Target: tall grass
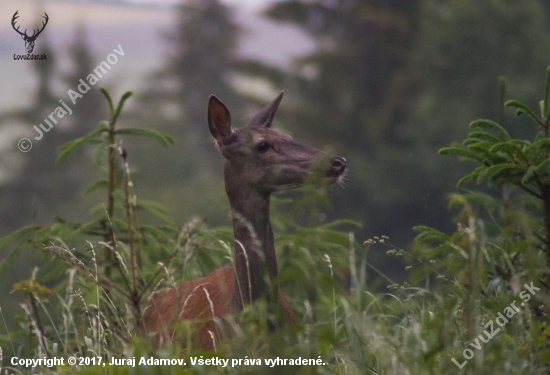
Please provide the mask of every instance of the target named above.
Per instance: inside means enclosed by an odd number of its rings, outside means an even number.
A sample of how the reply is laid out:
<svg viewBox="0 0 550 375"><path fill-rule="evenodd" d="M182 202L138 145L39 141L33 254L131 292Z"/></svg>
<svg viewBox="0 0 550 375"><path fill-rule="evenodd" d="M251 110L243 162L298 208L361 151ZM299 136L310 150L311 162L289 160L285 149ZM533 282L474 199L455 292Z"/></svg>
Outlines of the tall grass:
<svg viewBox="0 0 550 375"><path fill-rule="evenodd" d="M277 280L297 314L299 323L271 333L265 323L270 311L262 300L218 322L220 327L229 327L230 334L217 344L214 352L198 351L188 343L173 343L156 350L139 334L138 323L143 309L153 291L197 278L233 260L233 241L231 228L209 228L198 218L180 227L174 226L163 208L151 202L140 201L133 190L129 165L131 160L117 140L122 135L147 136L168 145L172 141L167 135L146 129L117 129L115 125L127 95L115 106L105 91L112 117L92 134L61 148L62 159L83 143L93 143L106 150L107 179L91 186L90 190L105 189L107 204L100 204L88 223L59 222L43 227L28 226L1 240L0 247L11 254L2 261L5 268L16 254L43 253L44 264L26 279L14 285L14 292L24 295L20 319L12 329L0 318L1 369L23 373L142 374L415 374L547 374L550 358L547 286L539 282L546 272L535 250L540 222L530 205L473 193L452 195L450 205L458 209L456 233L448 235L431 228L417 227L419 234L413 248L406 250L391 244L390 239L382 235L357 242L353 231L356 224L346 219L318 226L319 207L327 202L323 190L308 188L290 210L275 210L274 224L280 273ZM100 357L105 364L115 359L184 359L187 366L123 365L119 366L85 365L27 368L11 364L11 357L25 358L62 357ZM383 250L411 275L409 281L399 286L390 275L382 275L369 261L369 253ZM495 323L500 313L514 301L531 281L541 289L500 328ZM302 366L290 365L266 366L265 359L321 359L322 364ZM217 357L231 359L228 367L192 365L192 359ZM500 331L485 343L479 340L491 321ZM386 291L368 283L371 271L389 284ZM120 189L110 182L116 168L126 177ZM305 227L293 219L297 209L311 219ZM195 323L187 321L176 329L192 332ZM465 349L472 350L472 359L465 360ZM276 205L288 207L286 200L276 200Z"/></svg>

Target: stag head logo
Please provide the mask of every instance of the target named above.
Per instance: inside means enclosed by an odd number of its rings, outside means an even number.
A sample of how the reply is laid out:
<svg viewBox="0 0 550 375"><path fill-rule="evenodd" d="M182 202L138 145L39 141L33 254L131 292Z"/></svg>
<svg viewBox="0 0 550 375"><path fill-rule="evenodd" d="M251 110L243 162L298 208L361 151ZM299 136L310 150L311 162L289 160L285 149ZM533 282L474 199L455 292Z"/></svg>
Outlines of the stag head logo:
<svg viewBox="0 0 550 375"><path fill-rule="evenodd" d="M33 29L33 34L29 36L26 28L23 33L19 31L19 26L16 27L16 21L18 17L19 19L18 11L16 11L12 18L12 22L11 23L14 30L21 35L22 38L25 42L25 46L26 50L29 54L33 52L34 46L36 39L44 29L48 22L49 18L46 12L43 17L45 20L43 22L41 30Z"/></svg>

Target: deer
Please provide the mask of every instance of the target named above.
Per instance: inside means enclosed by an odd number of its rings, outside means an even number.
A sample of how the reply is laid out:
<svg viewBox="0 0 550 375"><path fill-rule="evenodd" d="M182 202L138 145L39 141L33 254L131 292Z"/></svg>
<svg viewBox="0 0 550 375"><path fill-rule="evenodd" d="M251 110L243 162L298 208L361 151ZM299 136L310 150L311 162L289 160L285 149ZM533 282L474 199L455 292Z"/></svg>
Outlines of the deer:
<svg viewBox="0 0 550 375"><path fill-rule="evenodd" d="M44 14L43 18L46 20L42 22L42 28L39 30L33 29L33 33L31 36L27 35L27 28L23 33L19 31L20 26L16 26L16 21L19 16L18 11L16 11L12 18L11 24L14 30L21 35L22 38L25 42L25 46L27 53L33 53L34 46L36 39L41 33L45 28L49 20L47 13Z"/></svg>
<svg viewBox="0 0 550 375"><path fill-rule="evenodd" d="M142 326L156 348L176 339L176 331L173 326L186 320L193 320L197 325L192 342L202 350L215 350L216 341L220 339L219 322L228 315L237 313L261 298L266 298L268 306L274 306L281 321L296 325L297 319L291 305L279 287L270 282L279 275L274 243L274 236L270 221L270 195L274 192L296 188L314 181L330 184L343 179L346 171L346 160L339 156L331 156L311 146L297 142L290 136L271 129L272 122L283 96L282 91L276 99L254 115L249 126L238 130L232 130L230 112L216 96L210 95L208 105L208 127L223 161L225 189L230 204L234 234L235 250L234 262L222 267L199 279L185 282L179 286L157 291L150 298L142 316ZM270 320L268 326L271 331L277 328L277 323Z"/></svg>

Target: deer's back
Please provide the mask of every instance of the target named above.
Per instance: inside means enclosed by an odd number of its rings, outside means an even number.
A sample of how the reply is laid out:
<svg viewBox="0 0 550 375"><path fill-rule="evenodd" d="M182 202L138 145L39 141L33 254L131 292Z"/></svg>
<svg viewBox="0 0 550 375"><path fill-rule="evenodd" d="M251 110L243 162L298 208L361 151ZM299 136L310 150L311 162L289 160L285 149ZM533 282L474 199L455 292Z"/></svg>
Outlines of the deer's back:
<svg viewBox="0 0 550 375"><path fill-rule="evenodd" d="M231 264L214 271L202 278L184 283L178 287L165 289L154 294L143 313L142 324L146 335L151 335L154 345L158 347L169 341L177 341L183 344L187 342L188 337L178 334L184 330L178 329L177 324L185 320L191 320L193 324L191 341L194 347L210 350L214 350L213 335L218 339L221 335L220 330L212 318L223 318L225 315L239 311L239 292L236 286L235 270ZM285 319L292 324L296 323L296 318L292 308L287 299L279 288L279 300Z"/></svg>
<svg viewBox="0 0 550 375"><path fill-rule="evenodd" d="M159 346L169 341L187 341L186 337L179 337L178 330L174 325L185 320L193 320L193 335L192 340L193 344L205 349L213 349L212 338L208 331L219 338L219 331L212 318L218 318L235 311L235 274L232 266L228 265L214 271L202 278L184 283L178 287L161 290L154 294L143 313L143 327L146 333L152 335L154 346Z"/></svg>

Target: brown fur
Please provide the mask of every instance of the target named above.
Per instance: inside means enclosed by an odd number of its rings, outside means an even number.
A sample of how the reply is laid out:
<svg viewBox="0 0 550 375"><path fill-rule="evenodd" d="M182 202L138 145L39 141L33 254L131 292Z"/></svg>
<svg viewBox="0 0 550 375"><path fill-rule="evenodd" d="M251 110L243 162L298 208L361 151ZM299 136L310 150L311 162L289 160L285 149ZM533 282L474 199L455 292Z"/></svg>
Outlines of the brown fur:
<svg viewBox="0 0 550 375"><path fill-rule="evenodd" d="M154 294L143 315L143 324L147 332L153 332L152 341L157 348L176 338L185 343L186 339L177 337L177 329L173 328L174 324L186 320L194 320L198 326L191 339L193 347L209 350L214 350L214 343L210 331L218 340L222 334L212 318L218 318L222 322L224 316L238 311L239 301L239 296L234 269L232 265L226 265L197 280L185 282L178 287L162 290ZM279 302L286 320L290 323L296 323L296 318L291 306L283 293L279 289Z"/></svg>

